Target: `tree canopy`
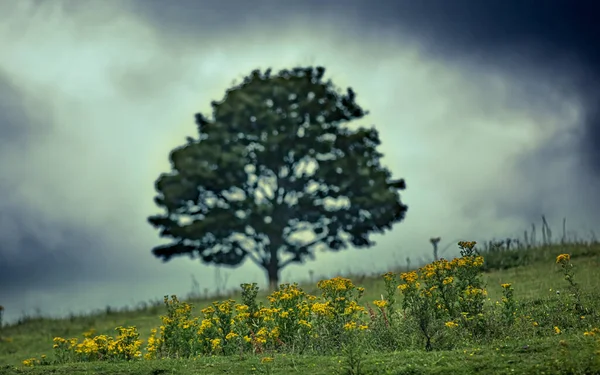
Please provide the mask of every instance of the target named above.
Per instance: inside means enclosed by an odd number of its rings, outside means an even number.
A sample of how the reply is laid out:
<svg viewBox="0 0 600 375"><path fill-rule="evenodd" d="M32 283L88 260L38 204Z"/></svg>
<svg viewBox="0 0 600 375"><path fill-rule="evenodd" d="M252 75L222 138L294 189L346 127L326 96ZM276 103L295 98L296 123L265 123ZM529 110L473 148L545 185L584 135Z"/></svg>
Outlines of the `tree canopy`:
<svg viewBox="0 0 600 375"><path fill-rule="evenodd" d="M238 266L247 258L266 270L271 289L277 286L281 269L292 263L302 263L307 257L313 259L318 248L335 251L351 246L360 248L374 245L369 234L383 232L404 218L408 207L401 202L399 190L405 189L404 179L392 179L390 171L381 165L380 141L378 133L374 128L349 129L345 124L368 114L355 101L356 95L350 87L343 94L328 80L323 79L325 70L322 66L279 71L275 76L269 71L255 70L240 83L227 91L221 102L212 101L212 117L195 114L198 136L169 153L173 171L159 175L155 185L158 193L154 202L166 212L148 218L151 224L160 230L161 237L171 238L173 243L155 247L151 252L165 262L178 255L197 257L207 264Z"/></svg>

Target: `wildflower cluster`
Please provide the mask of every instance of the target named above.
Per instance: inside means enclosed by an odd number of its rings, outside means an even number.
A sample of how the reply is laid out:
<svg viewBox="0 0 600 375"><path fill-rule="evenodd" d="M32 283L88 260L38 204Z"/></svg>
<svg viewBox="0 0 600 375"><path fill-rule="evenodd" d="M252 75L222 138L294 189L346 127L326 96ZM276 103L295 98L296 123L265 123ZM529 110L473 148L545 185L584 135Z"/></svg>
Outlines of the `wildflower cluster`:
<svg viewBox="0 0 600 375"><path fill-rule="evenodd" d="M216 302L201 311L203 318L191 318L191 305L179 302L175 296L171 296L171 301L165 297L168 313L162 319L160 330L154 330L148 342L145 358L150 359L164 357L188 357L200 354L229 354L243 352L259 353L293 347L300 351L310 348L311 338L321 337L320 342L338 339L344 331L367 328L360 320L360 315L364 313L364 309L357 301L365 290L357 287L348 279L338 277L319 282L318 286L322 293L321 298L306 293L296 284L283 284L267 298L269 306L255 303L258 290L256 284L242 284L242 305L232 300Z"/></svg>
<svg viewBox="0 0 600 375"><path fill-rule="evenodd" d="M460 324L475 331L483 315L483 307L487 294L480 278L483 257L476 254L474 247L476 242L459 242L462 256L449 261L442 259L429 264L417 270L401 274L400 277L403 282L398 287L404 297L402 307L416 322L426 341L426 349L431 350L434 336L439 330L442 321L446 327L453 328Z"/></svg>
<svg viewBox="0 0 600 375"><path fill-rule="evenodd" d="M162 323L159 328L159 337L156 330L151 331L151 338L148 343L145 357L149 359L160 357L188 357L201 348L203 341L198 339L197 335L198 327L198 318L191 318L192 305L184 302L180 302L176 296L172 295L170 299L165 295L164 302L167 309L167 315L161 317Z"/></svg>
<svg viewBox="0 0 600 375"><path fill-rule="evenodd" d="M300 346L301 350L307 347L309 338L313 328L311 321L311 306L316 297L305 293L299 288L297 284L284 284L280 288L268 297L274 318L269 325L271 328L271 332L275 332L277 337L277 342L280 344L297 342Z"/></svg>
<svg viewBox="0 0 600 375"><path fill-rule="evenodd" d="M317 287L321 290L323 303L314 303L312 307L316 322L321 329L320 333L323 337L338 343L338 345L344 331L352 331L357 329L364 330L368 327L363 322L366 312L365 308L357 303L364 293L364 288L355 286L350 279L341 277L336 277L331 279L318 282Z"/></svg>
<svg viewBox="0 0 600 375"><path fill-rule="evenodd" d="M37 365L46 365L51 363L48 360L46 355L41 355L40 359L35 358L31 358L23 360L22 362L23 366L28 367L33 367Z"/></svg>
<svg viewBox="0 0 600 375"><path fill-rule="evenodd" d="M57 360L62 363L70 361L86 361L109 360L133 360L142 356L140 349L143 343L140 339L136 327L117 327L115 330L119 333L115 338L105 335L92 336L96 332L92 330L83 334L84 338L81 342L76 338L67 339L60 337L55 337L53 347Z"/></svg>

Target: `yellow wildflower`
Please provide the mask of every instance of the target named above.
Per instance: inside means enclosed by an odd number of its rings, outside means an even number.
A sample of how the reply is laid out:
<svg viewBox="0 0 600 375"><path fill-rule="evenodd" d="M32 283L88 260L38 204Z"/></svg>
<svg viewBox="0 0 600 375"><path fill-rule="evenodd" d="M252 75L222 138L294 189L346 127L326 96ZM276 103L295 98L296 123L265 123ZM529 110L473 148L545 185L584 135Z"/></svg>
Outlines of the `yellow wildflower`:
<svg viewBox="0 0 600 375"><path fill-rule="evenodd" d="M35 358L31 358L23 361L22 362L23 365L29 367L33 367L36 361L36 359Z"/></svg>

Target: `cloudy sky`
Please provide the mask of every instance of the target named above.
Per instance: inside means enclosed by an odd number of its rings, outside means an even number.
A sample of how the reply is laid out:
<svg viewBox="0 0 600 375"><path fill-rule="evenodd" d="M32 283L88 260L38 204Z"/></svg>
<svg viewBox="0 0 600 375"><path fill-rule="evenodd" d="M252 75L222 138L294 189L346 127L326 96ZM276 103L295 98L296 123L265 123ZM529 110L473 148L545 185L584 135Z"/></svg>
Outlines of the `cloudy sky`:
<svg viewBox="0 0 600 375"><path fill-rule="evenodd" d="M351 0L323 5L324 1L160 0L46 1L0 0L0 300L9 321L39 309L49 316L131 304L172 294L185 295L190 291L192 274L203 288L215 289L215 269L182 257L165 264L151 254L151 248L162 242L145 218L158 211L153 202L155 178L169 169L168 152L195 134L194 112L208 113L210 101L222 99L226 89L254 69L323 65L336 85L355 89L358 103L372 113L357 125L375 125L381 134L384 160L396 177L406 178L408 188L401 197L409 207L407 218L368 250L348 250L338 254L318 253L316 261L283 270L283 282L307 279L308 269L323 277L348 272L380 272L390 265L430 255L429 237L442 236L442 246L458 239L484 239L520 235L544 213L557 233L563 216L581 239L600 229L600 114L599 110L600 54L592 35L600 35L591 7L594 1L408 0L399 1ZM249 262L236 270L221 270L230 288L247 281L266 285L264 272Z"/></svg>

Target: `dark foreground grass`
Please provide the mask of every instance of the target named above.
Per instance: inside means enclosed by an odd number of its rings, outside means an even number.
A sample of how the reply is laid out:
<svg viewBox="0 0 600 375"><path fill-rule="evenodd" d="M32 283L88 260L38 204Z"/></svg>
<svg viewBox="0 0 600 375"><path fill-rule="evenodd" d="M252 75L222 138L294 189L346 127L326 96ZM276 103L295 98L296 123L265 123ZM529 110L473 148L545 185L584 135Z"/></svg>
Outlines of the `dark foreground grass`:
<svg viewBox="0 0 600 375"><path fill-rule="evenodd" d="M526 346L516 341L498 348L471 348L462 350L427 352L411 350L393 353L374 353L365 357L362 374L413 375L432 374L598 374L598 368L593 368L585 354L586 348L582 342L576 342L563 347L561 340L557 337L541 340L528 340ZM184 375L201 374L205 375L222 374L304 374L327 375L349 373L345 369L345 356L315 356L285 355L274 356L274 361L268 364L261 363L260 357L247 356L242 358L217 356L191 360L164 359L155 361L78 363L58 366L53 365L30 368L18 368L7 366L0 370L1 374L105 374Z"/></svg>
<svg viewBox="0 0 600 375"><path fill-rule="evenodd" d="M21 362L27 358L47 356L49 362L53 362L52 341L54 337L81 337L82 333L92 328L98 333L113 335L115 326L137 326L141 340L147 340L150 330L160 325L160 316L166 313L165 307L156 306L142 310L100 314L64 319L30 319L19 324L3 327L0 332L0 374L142 374L146 375L175 374L476 374L600 374L600 355L596 354L596 340L583 335L585 324L574 327L562 327L559 333L532 334L527 328L521 332L513 330L481 344L476 344L468 340L450 350L436 350L427 352L410 343L401 343L402 350L379 352L368 348L352 353L341 351L327 356L272 352L254 355L244 353L226 356L203 356L192 359L167 359L120 362L85 362L25 367ZM542 325L541 318L553 322L561 321L561 316L543 316L562 313L558 306L565 303L555 291L566 293L568 285L553 258L564 251L573 254L577 280L586 304L593 311L585 319L590 320L590 327L600 327L597 312L600 308L600 247L595 244L577 248L559 247L544 249L544 256L530 256L527 265L492 271L483 275L491 301L501 299L503 291L500 283L511 283L514 287L514 297L520 304L521 314L536 315ZM360 285L366 288L365 302L380 298L385 286L381 278L362 278ZM193 301L197 311L208 305L211 301ZM549 332L555 323L549 324ZM273 361L264 361L266 356Z"/></svg>

